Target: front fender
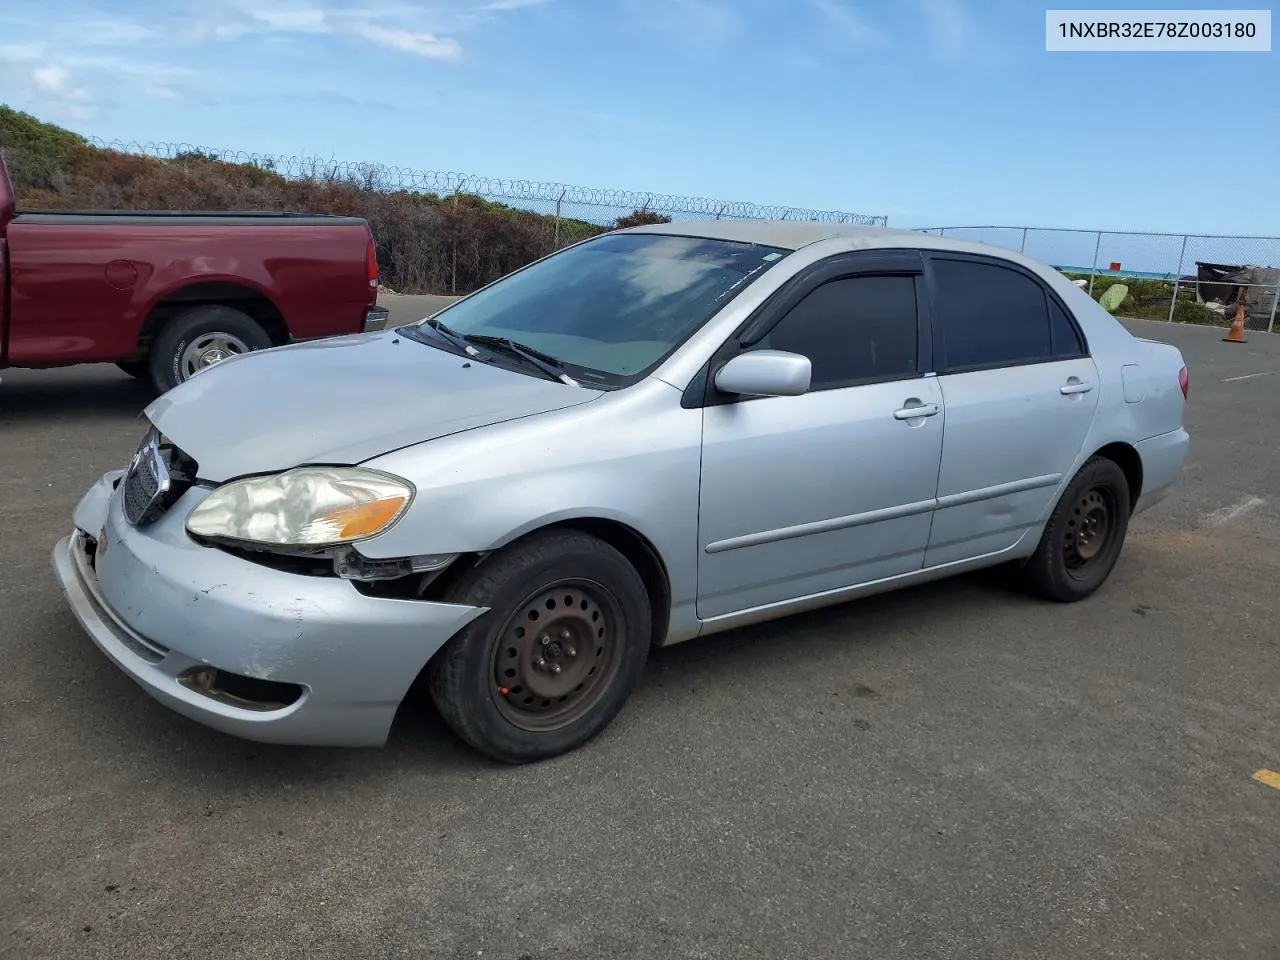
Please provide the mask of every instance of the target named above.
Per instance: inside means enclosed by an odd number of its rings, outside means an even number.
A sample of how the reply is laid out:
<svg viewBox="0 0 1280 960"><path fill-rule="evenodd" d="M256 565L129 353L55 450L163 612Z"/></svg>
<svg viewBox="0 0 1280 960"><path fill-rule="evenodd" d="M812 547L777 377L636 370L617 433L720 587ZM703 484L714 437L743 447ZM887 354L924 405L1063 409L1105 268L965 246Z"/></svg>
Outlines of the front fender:
<svg viewBox="0 0 1280 960"><path fill-rule="evenodd" d="M375 560L427 554L460 554L494 551L537 529L559 522L586 519L611 521L629 527L651 543L670 574L674 618L682 603L692 609L696 580L702 411L681 409L678 392L665 383L643 384L583 406L448 436L367 461L364 465L409 478L418 490L409 512L385 534L359 544L360 552Z"/></svg>

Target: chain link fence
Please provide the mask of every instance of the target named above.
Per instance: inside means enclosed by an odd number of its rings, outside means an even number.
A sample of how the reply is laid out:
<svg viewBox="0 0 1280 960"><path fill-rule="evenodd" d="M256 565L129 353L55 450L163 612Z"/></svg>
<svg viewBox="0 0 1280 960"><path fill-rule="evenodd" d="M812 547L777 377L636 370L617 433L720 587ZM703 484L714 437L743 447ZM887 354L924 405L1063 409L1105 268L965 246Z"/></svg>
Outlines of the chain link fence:
<svg viewBox="0 0 1280 960"><path fill-rule="evenodd" d="M1055 267L1085 287L1097 299L1113 286L1124 284L1124 297L1114 311L1119 316L1172 321L1227 325L1243 309L1246 330L1275 332L1280 301L1280 237L1177 234L998 226L930 227L921 232L995 245L1020 251Z"/></svg>

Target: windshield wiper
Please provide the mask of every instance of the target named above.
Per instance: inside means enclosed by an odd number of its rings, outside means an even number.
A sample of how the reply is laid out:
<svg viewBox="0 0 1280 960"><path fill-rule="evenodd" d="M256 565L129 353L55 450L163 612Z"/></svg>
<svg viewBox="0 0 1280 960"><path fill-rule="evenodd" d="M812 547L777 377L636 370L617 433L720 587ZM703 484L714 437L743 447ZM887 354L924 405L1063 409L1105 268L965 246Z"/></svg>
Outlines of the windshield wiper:
<svg viewBox="0 0 1280 960"><path fill-rule="evenodd" d="M424 324L429 327L443 338L468 354L473 356L477 355L477 351L468 343L467 338L451 329L437 319L433 318L424 321Z"/></svg>
<svg viewBox="0 0 1280 960"><path fill-rule="evenodd" d="M570 385L578 386L578 382L567 374L562 364L555 357L506 337L478 334L461 335L468 344L478 344L493 348L499 348L520 357L539 369L549 377Z"/></svg>

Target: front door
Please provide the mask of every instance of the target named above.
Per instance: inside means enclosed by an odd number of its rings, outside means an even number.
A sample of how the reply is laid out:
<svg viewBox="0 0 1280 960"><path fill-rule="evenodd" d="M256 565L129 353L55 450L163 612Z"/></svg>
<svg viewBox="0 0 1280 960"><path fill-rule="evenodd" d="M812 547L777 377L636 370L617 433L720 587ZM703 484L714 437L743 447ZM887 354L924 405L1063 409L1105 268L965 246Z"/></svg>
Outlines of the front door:
<svg viewBox="0 0 1280 960"><path fill-rule="evenodd" d="M919 352L917 297L922 280L916 273L822 277L781 315L775 326L748 348L784 350L808 356L813 368L810 392L796 397L742 398L705 407L699 524L698 616L709 619L909 572L921 568L929 535L943 436L942 394Z"/></svg>
<svg viewBox="0 0 1280 960"><path fill-rule="evenodd" d="M938 504L925 562L928 567L1008 550L1042 521L1062 488L1090 430L1098 405L1097 372L1081 333L1053 294L1028 272L991 259L938 254L931 258L938 380L947 410L946 438L939 477Z"/></svg>

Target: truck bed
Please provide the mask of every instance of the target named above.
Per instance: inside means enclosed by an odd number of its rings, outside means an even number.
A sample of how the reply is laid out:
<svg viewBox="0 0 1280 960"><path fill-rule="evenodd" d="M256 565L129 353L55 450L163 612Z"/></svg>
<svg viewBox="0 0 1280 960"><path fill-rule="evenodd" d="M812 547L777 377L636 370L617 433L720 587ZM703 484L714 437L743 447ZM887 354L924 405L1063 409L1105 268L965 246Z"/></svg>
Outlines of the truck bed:
<svg viewBox="0 0 1280 960"><path fill-rule="evenodd" d="M196 369L203 350L217 362L224 354L376 329L386 316L376 305L378 272L375 246L367 219L358 216L251 210L180 210L16 209L16 199L0 157L0 366L45 368L79 363L112 362L134 376L148 377L161 391Z"/></svg>
<svg viewBox="0 0 1280 960"><path fill-rule="evenodd" d="M184 211L162 210L34 210L21 210L11 223L82 225L102 222L126 225L196 225L253 226L257 225L290 226L359 226L366 222L360 217L336 215L322 215L281 211Z"/></svg>

